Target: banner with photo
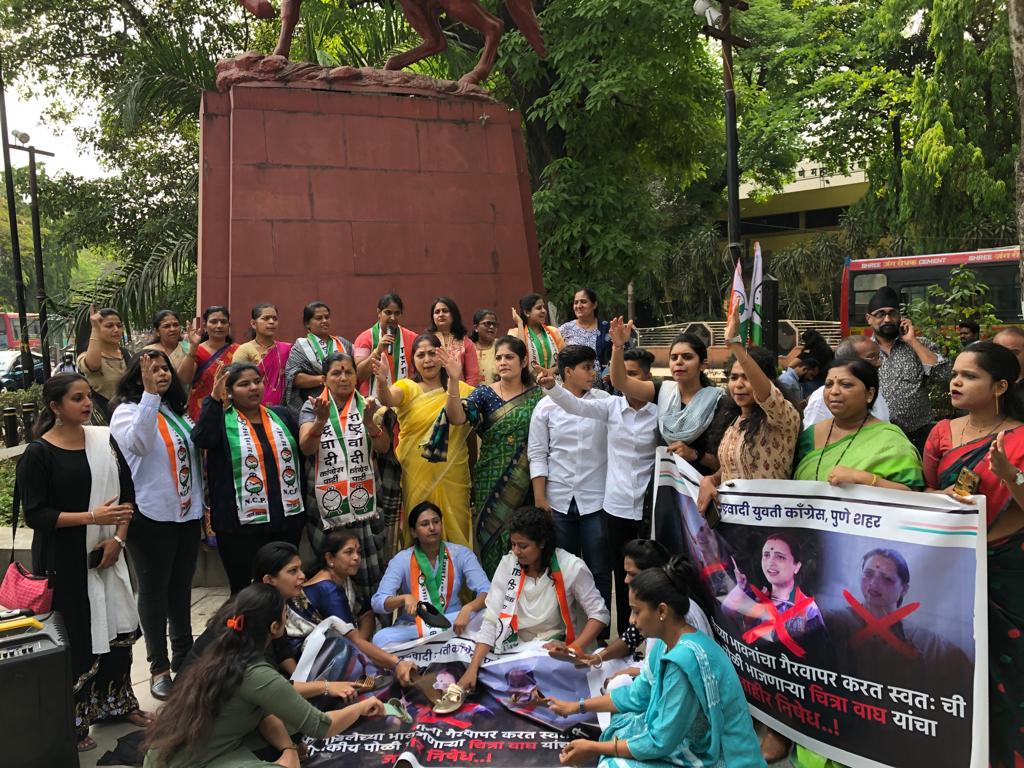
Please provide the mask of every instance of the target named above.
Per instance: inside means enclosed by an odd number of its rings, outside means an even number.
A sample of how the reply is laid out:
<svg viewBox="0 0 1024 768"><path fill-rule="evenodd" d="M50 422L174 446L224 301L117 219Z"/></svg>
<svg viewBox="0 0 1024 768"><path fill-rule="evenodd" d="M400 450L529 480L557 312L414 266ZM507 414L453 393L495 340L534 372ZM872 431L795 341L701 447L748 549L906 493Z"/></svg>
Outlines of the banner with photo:
<svg viewBox="0 0 1024 768"><path fill-rule="evenodd" d="M324 740L306 739L309 758L302 763L311 768L379 768L400 763L415 768L438 768L481 764L511 768L556 768L562 748L572 738L597 738L609 716L589 714L558 718L544 705L533 700L536 695L572 701L598 694L606 679L625 664L604 665L600 670L581 669L550 657L539 642L524 643L516 653L489 656L481 668L476 692L469 695L457 711L446 715L433 712L433 703L462 675L471 660L475 644L471 638L452 636L451 631L389 649L401 658L413 659L421 671L413 688L403 690L395 681L369 695L402 707L408 714L407 721L393 715L361 720L345 732ZM352 646L325 622L306 642L294 680L336 679L337 659L351 656ZM364 658L364 669L371 673L376 670ZM336 708L338 701L321 703Z"/></svg>
<svg viewBox="0 0 1024 768"><path fill-rule="evenodd" d="M804 746L852 768L947 766L951 768L983 768L988 763L986 546L984 497L967 506L942 495L802 481L734 481L719 488L720 523L713 529L695 507L701 476L690 464L660 449L653 532L670 550L688 553L700 572L717 639L731 657L755 718Z"/></svg>

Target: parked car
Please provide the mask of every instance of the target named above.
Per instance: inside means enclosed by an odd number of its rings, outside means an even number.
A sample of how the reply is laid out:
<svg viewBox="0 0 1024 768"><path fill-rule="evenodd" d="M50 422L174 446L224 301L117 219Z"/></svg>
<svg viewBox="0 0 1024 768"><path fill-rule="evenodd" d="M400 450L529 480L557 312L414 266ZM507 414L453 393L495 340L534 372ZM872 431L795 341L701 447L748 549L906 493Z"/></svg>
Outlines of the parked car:
<svg viewBox="0 0 1024 768"><path fill-rule="evenodd" d="M22 370L21 354L20 350L0 350L0 391L8 391L24 389ZM41 355L33 353L32 356L34 364L34 382L41 384L44 380L44 375Z"/></svg>

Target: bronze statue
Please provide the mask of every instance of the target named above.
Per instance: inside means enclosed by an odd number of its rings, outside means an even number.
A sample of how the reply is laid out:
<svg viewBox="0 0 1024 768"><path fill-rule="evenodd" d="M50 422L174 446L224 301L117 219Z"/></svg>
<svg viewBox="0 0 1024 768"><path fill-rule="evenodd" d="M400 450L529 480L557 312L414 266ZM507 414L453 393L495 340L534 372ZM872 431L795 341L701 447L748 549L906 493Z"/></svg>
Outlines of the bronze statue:
<svg viewBox="0 0 1024 768"><path fill-rule="evenodd" d="M385 64L385 70L400 70L427 57L444 51L447 45L439 20L442 12L454 19L481 32L485 41L483 51L475 68L458 80L461 86L477 85L488 77L494 64L499 43L504 30L504 23L482 7L479 0L399 0L405 17L424 41L409 51L391 57ZM505 0L506 7L521 32L539 56L545 58L547 53L531 0ZM300 15L301 0L282 0L280 12L282 26L278 43L274 53L287 58L290 52L292 36ZM275 15L273 7L268 0L237 0L248 10L260 19L272 19Z"/></svg>

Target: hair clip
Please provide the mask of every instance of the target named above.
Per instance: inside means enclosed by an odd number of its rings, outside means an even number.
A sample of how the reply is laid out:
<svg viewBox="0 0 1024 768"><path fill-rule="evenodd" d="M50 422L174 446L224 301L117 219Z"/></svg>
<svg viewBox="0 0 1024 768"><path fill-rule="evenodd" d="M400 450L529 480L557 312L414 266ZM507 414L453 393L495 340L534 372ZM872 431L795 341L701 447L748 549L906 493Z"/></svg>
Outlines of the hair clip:
<svg viewBox="0 0 1024 768"><path fill-rule="evenodd" d="M226 626L231 629L237 632L241 632L244 628L245 618L244 614L238 614L238 615L231 617L226 620Z"/></svg>

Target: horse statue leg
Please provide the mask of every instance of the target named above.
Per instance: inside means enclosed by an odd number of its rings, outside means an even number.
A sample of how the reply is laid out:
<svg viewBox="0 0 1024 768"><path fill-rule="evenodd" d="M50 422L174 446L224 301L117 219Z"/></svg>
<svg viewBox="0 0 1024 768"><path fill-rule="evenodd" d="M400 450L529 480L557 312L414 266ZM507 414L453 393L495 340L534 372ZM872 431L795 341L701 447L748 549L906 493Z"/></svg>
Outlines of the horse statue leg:
<svg viewBox="0 0 1024 768"><path fill-rule="evenodd" d="M289 58L293 34L300 17L300 12L302 0L282 0L280 12L281 20L281 30L278 43L273 54ZM309 53L314 56L314 51Z"/></svg>
<svg viewBox="0 0 1024 768"><path fill-rule="evenodd" d="M400 0L403 14L409 23L423 40L421 44L409 50L389 58L385 65L384 70L400 70L430 56L445 51L447 44L439 19L442 8L435 3L423 2L423 0Z"/></svg>
<svg viewBox="0 0 1024 768"><path fill-rule="evenodd" d="M484 48L476 66L459 80L460 90L465 90L468 86L477 85L489 76L494 64L499 43L504 30L504 22L484 9L477 0L438 0L446 13L452 18L482 33L484 37Z"/></svg>

